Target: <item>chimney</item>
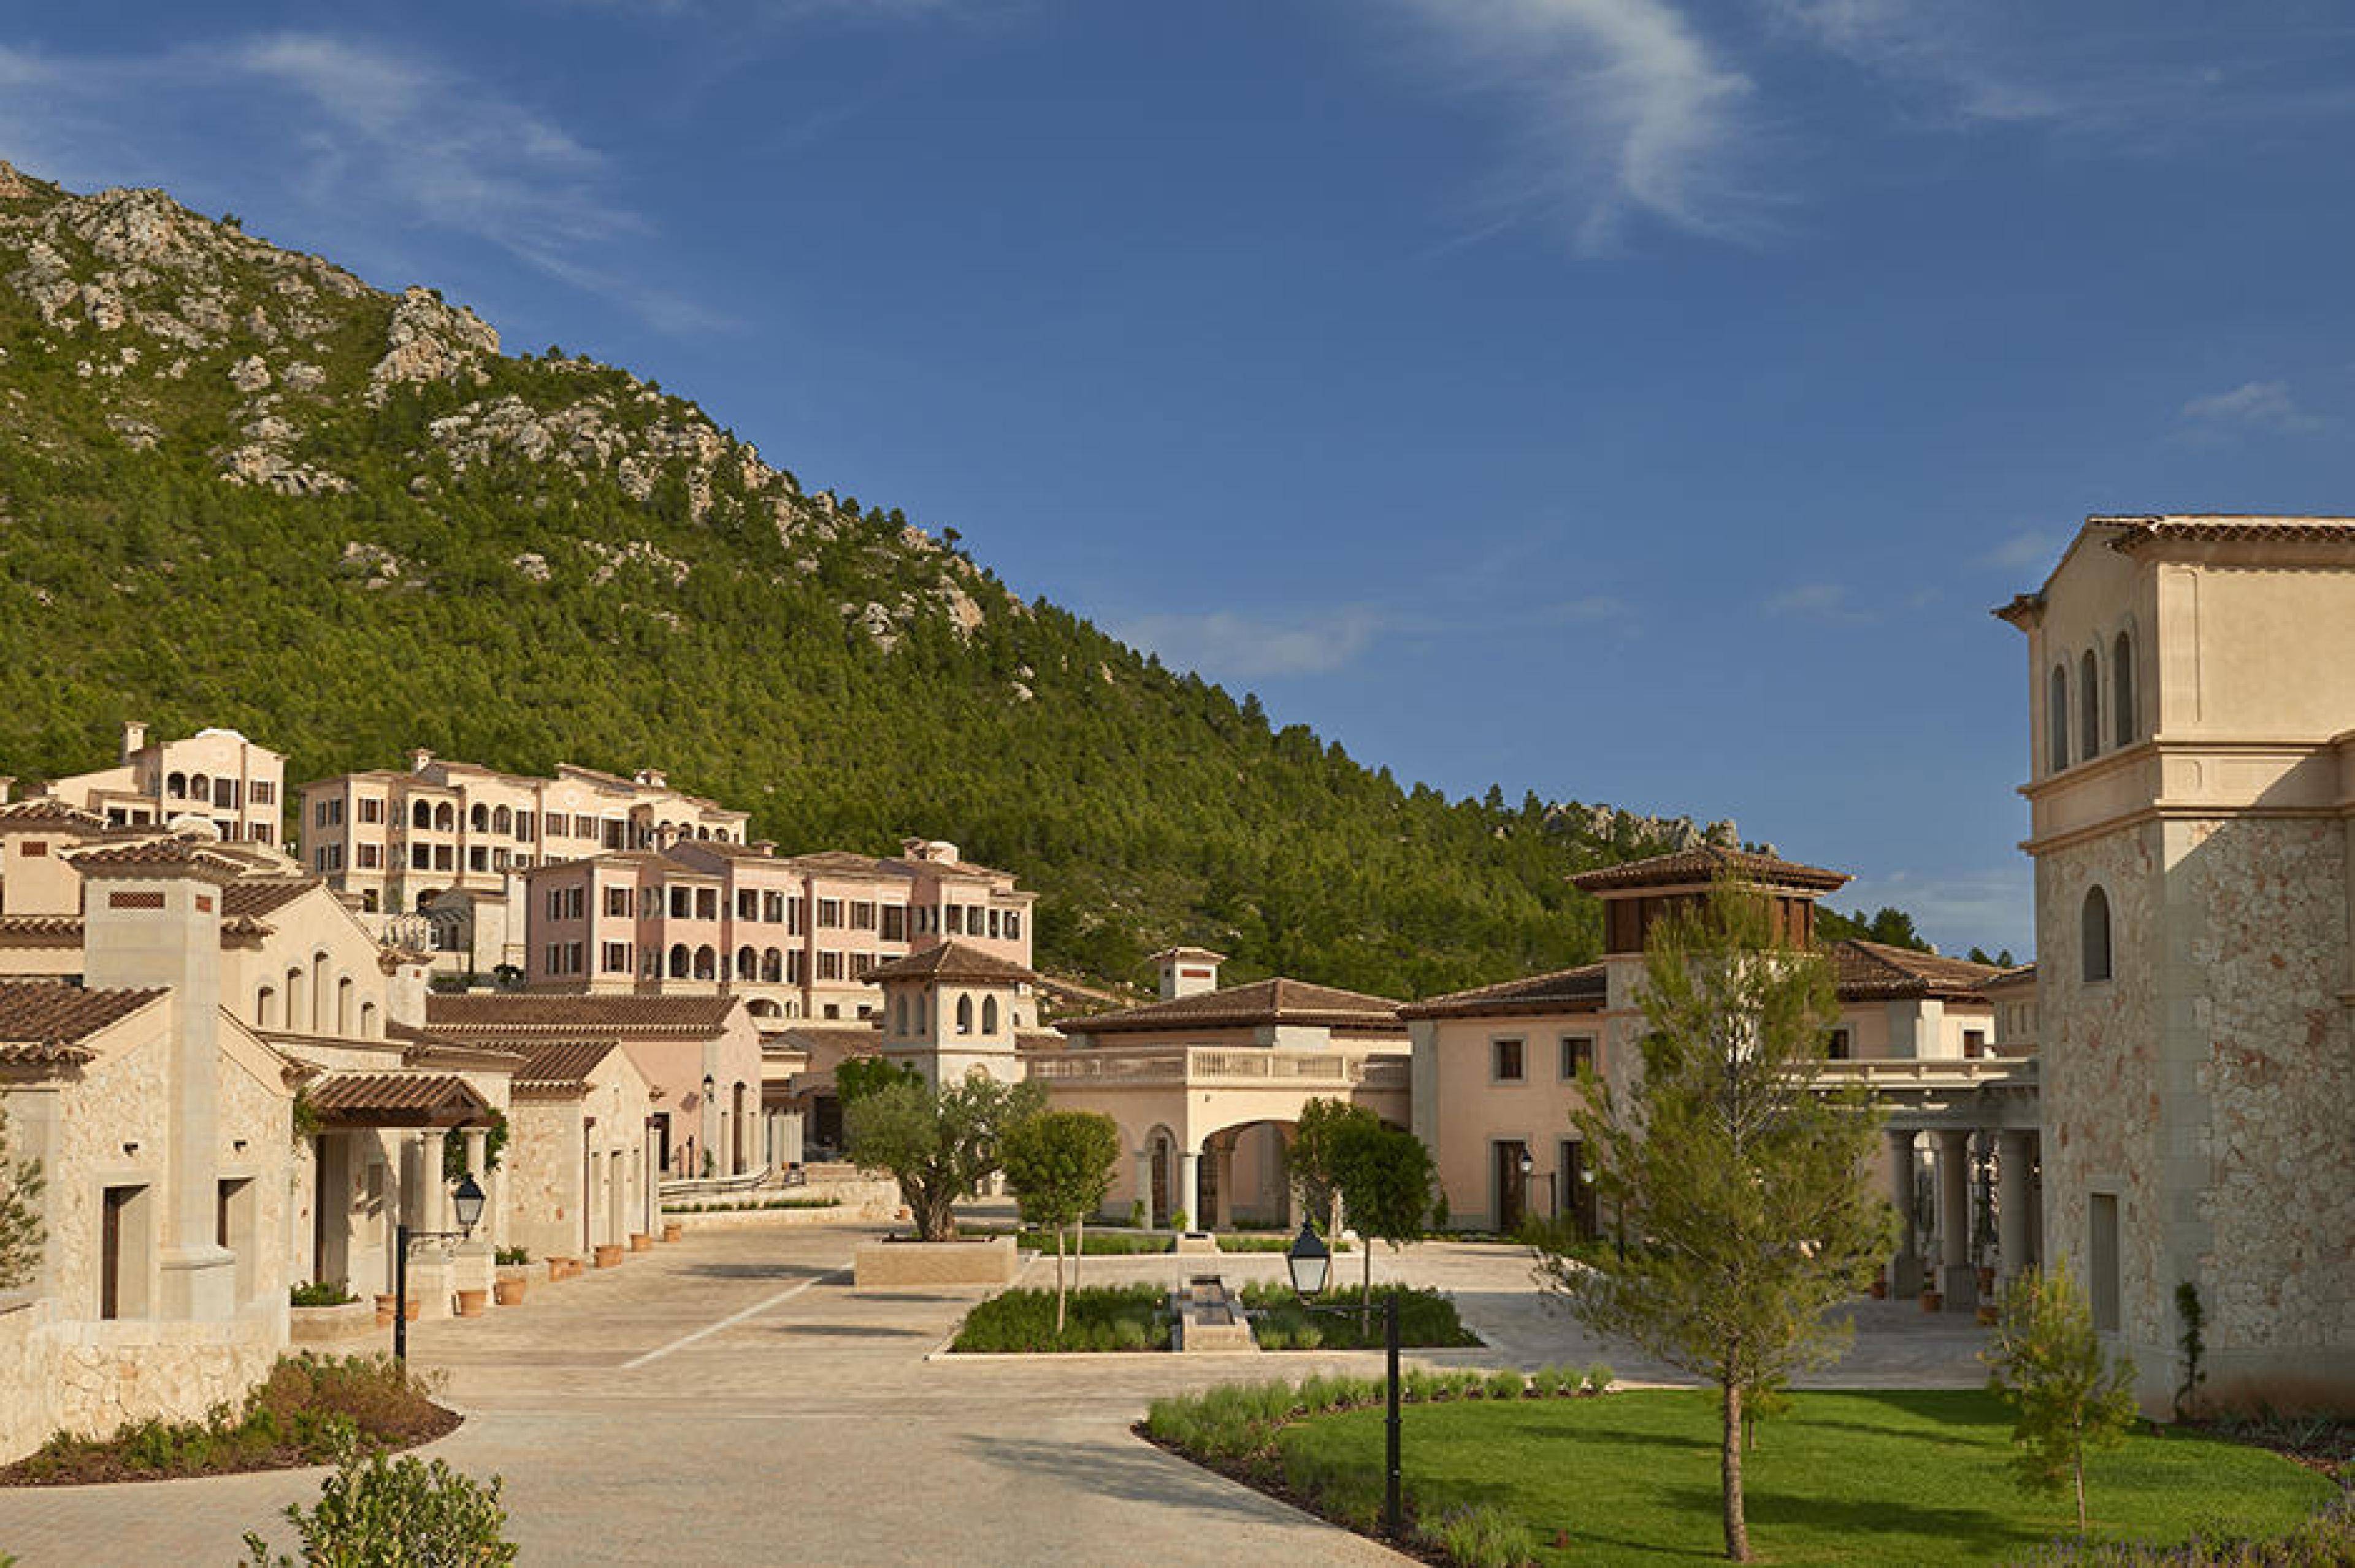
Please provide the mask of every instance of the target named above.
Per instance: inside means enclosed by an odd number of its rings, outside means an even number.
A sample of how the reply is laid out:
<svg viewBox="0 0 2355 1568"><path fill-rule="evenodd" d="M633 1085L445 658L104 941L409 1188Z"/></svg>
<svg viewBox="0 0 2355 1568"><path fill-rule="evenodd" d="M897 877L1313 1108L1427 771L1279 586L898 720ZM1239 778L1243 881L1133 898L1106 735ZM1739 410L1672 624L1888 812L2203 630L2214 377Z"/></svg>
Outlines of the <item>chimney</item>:
<svg viewBox="0 0 2355 1568"><path fill-rule="evenodd" d="M134 760L138 752L145 748L147 726L144 721L127 720L123 722L121 749L121 763L127 764Z"/></svg>
<svg viewBox="0 0 2355 1568"><path fill-rule="evenodd" d="M1160 999L1172 1000L1214 991L1218 988L1218 970L1226 956L1204 948L1179 946L1167 949L1153 955L1158 968L1158 988Z"/></svg>
<svg viewBox="0 0 2355 1568"><path fill-rule="evenodd" d="M642 768L634 774L634 782L645 788L659 790L666 788L666 773L663 770L652 768Z"/></svg>
<svg viewBox="0 0 2355 1568"><path fill-rule="evenodd" d="M902 840L902 858L910 861L951 864L958 863L960 857L959 847L953 842L909 837Z"/></svg>
<svg viewBox="0 0 2355 1568"><path fill-rule="evenodd" d="M421 774L425 773L434 760L434 752L421 747L412 749L411 759L412 772Z"/></svg>
<svg viewBox="0 0 2355 1568"><path fill-rule="evenodd" d="M84 983L93 989L169 989L173 1014L162 1091L168 1099L169 1180L161 1262L161 1317L224 1320L235 1315L235 1257L216 1241L218 1116L218 1062L221 1004L220 907L224 890L237 876L236 865L194 839L171 839L77 855L72 861L84 879Z"/></svg>

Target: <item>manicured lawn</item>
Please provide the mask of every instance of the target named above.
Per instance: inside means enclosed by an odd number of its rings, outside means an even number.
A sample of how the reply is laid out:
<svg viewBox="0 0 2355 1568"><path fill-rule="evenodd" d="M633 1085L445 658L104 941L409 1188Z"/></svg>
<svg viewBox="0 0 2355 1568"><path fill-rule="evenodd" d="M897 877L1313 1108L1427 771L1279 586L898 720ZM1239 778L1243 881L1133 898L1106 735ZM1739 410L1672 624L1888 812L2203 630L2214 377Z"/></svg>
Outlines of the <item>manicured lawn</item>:
<svg viewBox="0 0 2355 1568"><path fill-rule="evenodd" d="M1773 1563L2000 1563L2073 1531L2072 1503L2019 1491L2008 1471L2009 1413L1998 1401L1979 1392L1799 1392L1789 1413L1762 1424L1746 1463L1748 1515L1753 1551ZM1631 1391L1597 1399L1410 1405L1401 1418L1404 1479L1409 1499L1497 1506L1530 1525L1545 1563L1653 1563L1721 1560L1717 1420L1711 1394L1691 1391ZM2268 1452L2201 1436L2160 1432L2091 1460L2088 1500L2097 1537L2178 1542L2204 1528L2250 1535L2286 1531L2336 1494L2330 1482ZM1383 1429L1379 1409L1305 1420L1284 1430L1277 1447L1379 1474Z"/></svg>

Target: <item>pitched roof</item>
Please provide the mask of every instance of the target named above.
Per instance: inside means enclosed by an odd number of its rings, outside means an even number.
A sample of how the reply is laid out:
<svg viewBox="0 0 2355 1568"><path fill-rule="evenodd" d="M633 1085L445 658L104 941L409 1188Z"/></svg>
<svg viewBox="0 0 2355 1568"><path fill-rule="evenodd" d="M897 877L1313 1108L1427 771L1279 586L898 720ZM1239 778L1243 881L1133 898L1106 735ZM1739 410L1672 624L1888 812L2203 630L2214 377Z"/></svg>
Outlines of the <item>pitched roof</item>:
<svg viewBox="0 0 2355 1568"><path fill-rule="evenodd" d="M1584 1012L1599 1009L1606 995L1606 966L1598 963L1430 997L1400 1008L1400 1017L1405 1019L1508 1015L1518 1013Z"/></svg>
<svg viewBox="0 0 2355 1568"><path fill-rule="evenodd" d="M325 885L322 879L308 877L250 878L232 884L223 891L221 909L223 919L261 920L304 893Z"/></svg>
<svg viewBox="0 0 2355 1568"><path fill-rule="evenodd" d="M906 871L880 859L841 850L823 850L788 857L782 862L809 871L824 874L885 876L905 876Z"/></svg>
<svg viewBox="0 0 2355 1568"><path fill-rule="evenodd" d="M94 1054L83 1044L91 1036L133 1014L166 994L163 989L92 989L56 981L0 981L0 1062L79 1062Z"/></svg>
<svg viewBox="0 0 2355 1568"><path fill-rule="evenodd" d="M102 829L107 826L102 816L57 797L37 795L0 804L0 828L15 826L66 826L86 829Z"/></svg>
<svg viewBox="0 0 2355 1568"><path fill-rule="evenodd" d="M618 1041L609 1040L569 1040L538 1045L529 1052L511 1081L515 1093L561 1093L584 1090L590 1074L618 1047Z"/></svg>
<svg viewBox="0 0 2355 1568"><path fill-rule="evenodd" d="M335 1072L324 1075L310 1086L307 1097L323 1120L345 1125L445 1125L475 1120L492 1109L488 1102L461 1077L455 1073Z"/></svg>
<svg viewBox="0 0 2355 1568"><path fill-rule="evenodd" d="M427 1026L443 1035L593 1034L606 1039L654 1035L700 1037L719 1032L741 1001L735 997L639 996L635 995L434 994L427 998Z"/></svg>
<svg viewBox="0 0 2355 1568"><path fill-rule="evenodd" d="M0 915L0 944L17 945L64 946L80 947L85 923L80 915L53 914Z"/></svg>
<svg viewBox="0 0 2355 1568"><path fill-rule="evenodd" d="M1062 1026L1069 1033L1088 1034L1174 1030L1211 1026L1229 1027L1281 1024L1325 1025L1403 1033L1396 1000L1281 977L1270 979L1114 1012L1069 1019Z"/></svg>
<svg viewBox="0 0 2355 1568"><path fill-rule="evenodd" d="M2127 554L2147 543L2179 539L2200 542L2291 542L2340 544L2355 543L2355 517L2266 515L2199 514L2195 515L2089 516L2087 525L2104 528L2112 549Z"/></svg>
<svg viewBox="0 0 2355 1568"><path fill-rule="evenodd" d="M85 874L123 869L134 872L146 868L186 867L224 885L237 879L242 869L238 862L220 853L209 843L169 834L129 842L67 851L68 861Z"/></svg>
<svg viewBox="0 0 2355 1568"><path fill-rule="evenodd" d="M1590 893L1710 881L1722 875L1742 881L1820 892L1834 891L1851 880L1847 874L1791 861L1774 856L1705 844L1683 850L1574 874L1569 879L1573 886Z"/></svg>
<svg viewBox="0 0 2355 1568"><path fill-rule="evenodd" d="M1843 999L1923 997L1977 999L1979 986L2004 972L1994 966L1887 944L1851 939L1833 944L1828 951L1838 993Z"/></svg>
<svg viewBox="0 0 2355 1568"><path fill-rule="evenodd" d="M1017 963L959 942L946 941L937 945L874 966L864 977L872 982L899 979L975 980L1024 985L1037 978L1033 971Z"/></svg>

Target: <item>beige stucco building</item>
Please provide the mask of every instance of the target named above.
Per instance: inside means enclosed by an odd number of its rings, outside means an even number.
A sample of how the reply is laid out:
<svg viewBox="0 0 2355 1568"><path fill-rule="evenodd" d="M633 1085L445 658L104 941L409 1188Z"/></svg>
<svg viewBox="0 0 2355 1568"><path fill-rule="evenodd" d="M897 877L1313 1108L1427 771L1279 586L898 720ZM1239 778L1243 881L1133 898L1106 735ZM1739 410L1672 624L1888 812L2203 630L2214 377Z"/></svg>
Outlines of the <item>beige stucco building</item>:
<svg viewBox="0 0 2355 1568"><path fill-rule="evenodd" d="M525 1248L533 1257L588 1256L596 1246L619 1244L655 1233L659 1221L659 1165L648 1137L658 1096L654 1084L618 1041L557 1041L534 1047L515 1073L506 1164L514 1210L505 1244Z"/></svg>
<svg viewBox="0 0 2355 1568"><path fill-rule="evenodd" d="M2098 1325L2137 1360L2146 1408L2164 1409L2177 1372L2178 1285L2195 1287L2204 1307L2210 1392L2222 1398L2345 1408L2355 1396L2355 518L2202 516L2090 517L2043 586L1997 612L2028 637L2030 728L2029 852L2035 858L2038 944L2035 1027L2043 1071L2045 1220L2050 1246L2088 1287Z"/></svg>
<svg viewBox="0 0 2355 1568"><path fill-rule="evenodd" d="M184 739L150 741L144 723L125 722L116 766L50 781L38 793L88 811L110 826L158 828L188 816L209 822L222 841L267 845L279 844L284 804L284 757L229 729L208 728ZM0 786L0 802L8 797Z"/></svg>

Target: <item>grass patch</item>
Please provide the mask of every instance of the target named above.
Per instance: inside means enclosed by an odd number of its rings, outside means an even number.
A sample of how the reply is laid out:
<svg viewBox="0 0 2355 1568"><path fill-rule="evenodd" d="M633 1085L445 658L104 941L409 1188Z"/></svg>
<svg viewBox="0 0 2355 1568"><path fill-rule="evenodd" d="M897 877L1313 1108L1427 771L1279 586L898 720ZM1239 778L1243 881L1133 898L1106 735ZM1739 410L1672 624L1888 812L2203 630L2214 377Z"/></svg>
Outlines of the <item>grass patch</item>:
<svg viewBox="0 0 2355 1568"><path fill-rule="evenodd" d="M31 1456L0 1469L0 1485L52 1485L167 1478L291 1467L332 1462L347 1453L379 1453L407 1448L443 1435L459 1424L459 1417L432 1402L427 1382L405 1372L389 1357L317 1358L305 1354L282 1357L267 1379L249 1394L240 1410L218 1405L203 1422L130 1424L104 1439L58 1434Z"/></svg>
<svg viewBox="0 0 2355 1568"><path fill-rule="evenodd" d="M1029 1353L1167 1350L1171 1335L1164 1315L1166 1290L1151 1284L1117 1287L1092 1287L1068 1292L1066 1326L1060 1335L1055 1331L1055 1294L1050 1290L1007 1290L975 1307L950 1347L954 1353Z"/></svg>
<svg viewBox="0 0 2355 1568"><path fill-rule="evenodd" d="M1754 1547L1775 1563L2000 1563L2030 1557L2073 1532L2070 1503L2020 1492L2008 1473L2009 1413L1984 1392L1799 1392L1789 1414L1763 1424L1746 1461L1748 1516ZM1540 1563L1721 1561L1714 1396L1700 1391L1641 1391L1584 1400L1465 1400L1412 1408L1405 1418L1402 1460L1412 1511L1431 1519L1482 1509L1484 1537L1497 1519L1520 1521L1539 1543ZM2089 1460L2088 1490L2097 1539L2179 1545L2204 1531L2239 1537L2278 1537L2299 1529L2339 1491L2331 1482L2272 1454L2201 1434L2158 1429ZM1383 1435L1380 1410L1360 1410L1284 1426L1267 1450L1283 1472L1379 1475Z"/></svg>
<svg viewBox="0 0 2355 1568"><path fill-rule="evenodd" d="M1383 1344L1384 1328L1379 1304L1385 1296L1399 1296L1401 1344L1405 1347L1432 1348L1476 1346L1483 1342L1461 1323L1454 1301L1437 1290L1378 1285L1373 1293L1377 1309L1367 1317L1363 1329L1358 1315L1305 1309L1287 1284L1250 1281L1240 1292L1245 1307L1255 1315L1254 1333L1263 1349L1340 1349L1379 1348ZM1319 1300L1319 1307L1354 1307L1364 1298L1361 1290L1351 1288L1334 1291Z"/></svg>
<svg viewBox="0 0 2355 1568"><path fill-rule="evenodd" d="M1167 1233L1121 1229L1108 1233L1094 1229L1092 1223L1085 1234L1078 1256L1115 1256L1165 1254L1174 1250L1174 1238ZM1051 1231L1026 1230L1016 1232L1018 1247L1050 1257L1056 1253L1056 1238ZM1064 1238L1064 1253L1067 1257L1074 1253L1071 1236Z"/></svg>

